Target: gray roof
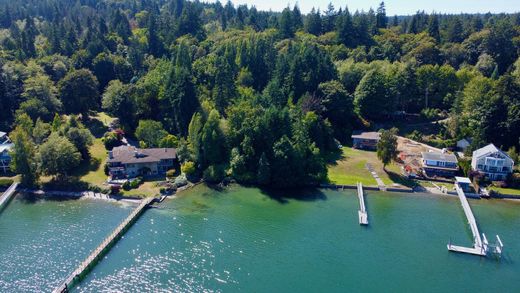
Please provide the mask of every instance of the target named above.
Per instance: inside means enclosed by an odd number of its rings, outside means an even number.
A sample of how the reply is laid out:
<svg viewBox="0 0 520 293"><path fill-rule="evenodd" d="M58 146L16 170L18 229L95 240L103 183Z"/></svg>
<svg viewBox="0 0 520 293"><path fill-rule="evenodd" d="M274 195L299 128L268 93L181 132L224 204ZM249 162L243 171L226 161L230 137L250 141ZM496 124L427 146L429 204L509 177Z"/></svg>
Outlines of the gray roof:
<svg viewBox="0 0 520 293"><path fill-rule="evenodd" d="M438 161L442 161L446 162L457 163L458 161L455 155L446 153L428 152L422 152L422 155L423 159L427 160Z"/></svg>
<svg viewBox="0 0 520 293"><path fill-rule="evenodd" d="M380 139L381 133L377 132L368 132L354 131L353 135L350 137L354 138L363 139L378 140Z"/></svg>
<svg viewBox="0 0 520 293"><path fill-rule="evenodd" d="M0 144L0 153L4 152L5 150L9 151L13 146L14 148L14 144L10 143L5 143L7 144Z"/></svg>
<svg viewBox="0 0 520 293"><path fill-rule="evenodd" d="M498 152L500 153L511 160L512 160L508 154L499 149L493 144L490 144L482 148L478 149L473 152L473 157L478 158L490 154Z"/></svg>
<svg viewBox="0 0 520 293"><path fill-rule="evenodd" d="M139 149L132 146L121 146L113 149L112 152L112 158L107 161L114 163L131 164L160 162L161 160L172 159L177 159L176 149L172 148L161 148Z"/></svg>

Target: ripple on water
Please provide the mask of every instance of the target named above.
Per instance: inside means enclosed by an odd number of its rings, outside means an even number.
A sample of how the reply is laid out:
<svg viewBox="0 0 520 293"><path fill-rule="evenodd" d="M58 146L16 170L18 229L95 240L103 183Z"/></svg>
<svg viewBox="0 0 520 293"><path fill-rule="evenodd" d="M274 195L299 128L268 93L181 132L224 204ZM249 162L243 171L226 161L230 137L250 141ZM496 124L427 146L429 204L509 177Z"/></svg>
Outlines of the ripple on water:
<svg viewBox="0 0 520 293"><path fill-rule="evenodd" d="M26 201L18 195L0 215L0 292L34 292L51 291L56 286L74 269L78 262L87 256L90 252L130 210L115 204L108 204L104 202L85 200L55 201L40 200L36 201Z"/></svg>

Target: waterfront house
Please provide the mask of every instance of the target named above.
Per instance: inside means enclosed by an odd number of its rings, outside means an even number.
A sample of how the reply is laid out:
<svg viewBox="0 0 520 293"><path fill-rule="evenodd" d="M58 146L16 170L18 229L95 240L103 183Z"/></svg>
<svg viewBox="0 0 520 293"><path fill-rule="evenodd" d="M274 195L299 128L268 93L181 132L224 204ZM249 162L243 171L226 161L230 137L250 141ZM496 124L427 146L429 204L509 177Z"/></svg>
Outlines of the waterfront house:
<svg viewBox="0 0 520 293"><path fill-rule="evenodd" d="M379 142L381 135L381 133L377 132L365 132L355 131L353 135L351 137L353 141L353 148L359 149L372 150L376 150L377 148L377 143Z"/></svg>
<svg viewBox="0 0 520 293"><path fill-rule="evenodd" d="M422 152L422 159L421 161L423 172L427 177L434 177L438 176L443 177L453 177L458 170L458 161L455 155L443 152L444 153L432 152Z"/></svg>
<svg viewBox="0 0 520 293"><path fill-rule="evenodd" d="M109 173L112 179L117 179L132 178L140 176L157 176L166 174L168 170L173 168L177 161L176 149L170 148L157 148L141 149L131 146L125 146L114 147L109 153L108 163Z"/></svg>
<svg viewBox="0 0 520 293"><path fill-rule="evenodd" d="M13 147L14 146L5 132L0 132L0 172L2 173L6 173L9 171L9 167L11 160L10 154L9 153Z"/></svg>
<svg viewBox="0 0 520 293"><path fill-rule="evenodd" d="M512 173L514 162L508 154L499 149L494 145L494 144L490 144L473 152L472 160L471 164L472 170L476 171L482 174L490 180L495 181L503 181L507 179L508 175Z"/></svg>

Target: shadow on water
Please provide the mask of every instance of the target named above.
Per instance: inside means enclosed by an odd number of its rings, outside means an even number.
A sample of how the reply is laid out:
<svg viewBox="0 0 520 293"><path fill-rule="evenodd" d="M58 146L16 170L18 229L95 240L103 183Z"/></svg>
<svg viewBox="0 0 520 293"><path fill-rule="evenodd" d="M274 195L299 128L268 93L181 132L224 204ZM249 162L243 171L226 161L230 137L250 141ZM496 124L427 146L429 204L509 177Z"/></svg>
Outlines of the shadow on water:
<svg viewBox="0 0 520 293"><path fill-rule="evenodd" d="M323 192L322 190L315 188L288 189L280 189L260 188L261 193L272 199L277 201L280 203L285 204L289 203L289 200L307 201L309 202L321 200L327 200L327 196Z"/></svg>
<svg viewBox="0 0 520 293"><path fill-rule="evenodd" d="M18 200L25 204L34 204L40 201L45 200L51 200L57 202L64 202L73 200L77 200L80 198L76 197L54 196L50 195L40 196L28 193L20 193L16 195L16 200Z"/></svg>

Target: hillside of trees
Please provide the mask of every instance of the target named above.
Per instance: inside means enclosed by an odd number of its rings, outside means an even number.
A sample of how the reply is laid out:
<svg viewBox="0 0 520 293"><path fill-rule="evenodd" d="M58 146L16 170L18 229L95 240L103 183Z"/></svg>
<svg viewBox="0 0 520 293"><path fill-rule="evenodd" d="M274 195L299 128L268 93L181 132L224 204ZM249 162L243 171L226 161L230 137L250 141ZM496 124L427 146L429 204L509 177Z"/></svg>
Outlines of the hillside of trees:
<svg viewBox="0 0 520 293"><path fill-rule="evenodd" d="M412 16L386 16L384 2L376 10L354 11L330 5L326 11L313 10L304 16L297 7L287 8L280 13L259 11L252 7L217 2L212 4L179 0L0 0L0 130L13 131L18 149L28 154L28 160L17 158L18 170L35 175L35 168L46 174L67 173L56 166L42 166L28 161L32 157L53 156L51 151L66 153L75 161L87 156L92 139L82 126L88 122L90 113L104 111L118 118L125 133L136 137L147 147L176 146L182 163L194 164L205 180L217 182L229 175L239 182L280 187L289 187L320 182L326 178L326 159L337 150L338 143L348 144L352 129L368 129L397 119L404 114L428 114L445 118L440 137L447 143L463 137L471 137L475 148L491 141L504 149L520 148L520 14L469 14L453 15L417 13ZM59 143L66 150L49 150L49 145ZM60 115L78 117L66 123Z"/></svg>

